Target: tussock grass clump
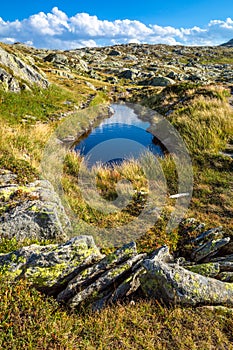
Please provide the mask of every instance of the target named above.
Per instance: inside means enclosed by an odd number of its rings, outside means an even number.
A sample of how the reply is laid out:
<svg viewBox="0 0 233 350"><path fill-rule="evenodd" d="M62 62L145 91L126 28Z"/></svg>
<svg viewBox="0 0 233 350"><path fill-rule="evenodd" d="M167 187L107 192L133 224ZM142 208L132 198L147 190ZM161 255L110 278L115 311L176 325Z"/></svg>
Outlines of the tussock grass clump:
<svg viewBox="0 0 233 350"><path fill-rule="evenodd" d="M213 153L217 152L225 147L227 142L233 134L233 112L227 101L216 98L210 98L199 96L193 100L191 105L180 108L171 115L170 120L180 133L184 140L190 152L194 154L206 151Z"/></svg>
<svg viewBox="0 0 233 350"><path fill-rule="evenodd" d="M83 163L82 158L73 152L69 152L66 157L64 171L64 175L62 181L67 200L76 214L82 219L90 223L94 223L103 227L114 227L119 224L127 222L133 217L137 215L142 204L140 191L144 191L146 196L147 189L147 182L139 162L132 160L125 162L121 165L117 165L113 168L104 166L100 164L95 166L90 169ZM124 210L114 213L114 206L111 212L111 202L118 198L118 194L122 194L122 200L127 202L128 198L132 199L128 204ZM90 184L83 193L82 184L86 182ZM84 192L91 201L91 205L83 198ZM104 207L106 207L106 199L108 202L108 210L109 214L105 213ZM124 208L124 203L121 204Z"/></svg>
<svg viewBox="0 0 233 350"><path fill-rule="evenodd" d="M18 175L18 179L23 182L32 181L39 173L39 168L44 146L49 137L52 132L54 127L54 123L48 124L38 123L35 125L18 125L14 127L10 126L2 120L0 120L0 167L7 169Z"/></svg>

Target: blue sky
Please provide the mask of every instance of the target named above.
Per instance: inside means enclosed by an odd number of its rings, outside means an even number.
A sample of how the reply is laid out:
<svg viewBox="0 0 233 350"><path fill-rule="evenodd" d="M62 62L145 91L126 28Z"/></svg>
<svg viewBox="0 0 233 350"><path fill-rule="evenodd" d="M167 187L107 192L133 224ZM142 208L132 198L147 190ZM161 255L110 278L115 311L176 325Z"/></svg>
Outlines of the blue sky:
<svg viewBox="0 0 233 350"><path fill-rule="evenodd" d="M216 19L220 19L224 20L228 17L233 16L233 1L231 0L181 0L146 0L142 1L128 0L119 0L115 1L103 0L42 0L38 1L26 0L20 1L12 0L10 1L3 1L0 8L0 16L5 20L23 19L41 11L46 12L50 12L53 7L57 7L69 16L74 15L79 12L86 12L91 15L95 15L100 19L106 19L110 20L121 19L134 19L139 20L147 24L155 23L159 25L181 26L205 25L211 20Z"/></svg>
<svg viewBox="0 0 233 350"><path fill-rule="evenodd" d="M42 0L35 2L31 0L18 1L14 0L9 0L2 3L0 9L0 40L6 42L22 41L38 47L55 48L71 48L84 46L109 45L118 43L139 42L193 45L217 45L233 37L233 0L205 0L185 1L145 0L140 2L129 0L108 1L86 0L82 1L78 0Z"/></svg>

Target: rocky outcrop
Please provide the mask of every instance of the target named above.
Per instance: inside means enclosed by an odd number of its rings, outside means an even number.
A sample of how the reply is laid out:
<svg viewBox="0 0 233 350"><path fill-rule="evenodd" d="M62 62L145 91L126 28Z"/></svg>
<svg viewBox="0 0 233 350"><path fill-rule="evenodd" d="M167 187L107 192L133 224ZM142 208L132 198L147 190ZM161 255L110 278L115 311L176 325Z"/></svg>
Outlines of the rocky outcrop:
<svg viewBox="0 0 233 350"><path fill-rule="evenodd" d="M58 196L49 182L45 180L38 180L32 183L23 186L17 183L17 177L11 173L3 170L0 173L0 237L5 237L10 238L15 237L18 241L26 238L49 239L55 238L62 239L67 239L67 233L70 227L70 221L66 214Z"/></svg>
<svg viewBox="0 0 233 350"><path fill-rule="evenodd" d="M135 242L127 244L106 256L102 256L91 236L80 236L69 240L66 244L44 246L32 245L7 254L0 254L0 264L11 279L26 278L35 287L48 295L53 295L59 303L64 304L73 309L83 305L88 306L93 310L99 310L105 306L126 298L133 298L137 295L153 298L169 305L179 303L183 305L222 305L233 306L233 285L232 281L233 271L233 249L228 247L227 251L230 255L221 255L222 244L203 257L201 263L195 261L196 257L187 261L183 257L171 255L167 246L162 246L150 254L138 254ZM209 245L213 240L213 235L221 230L219 229L203 231L189 243L195 245L191 248L193 252L199 247ZM204 229L203 225L198 224L195 228ZM227 239L226 245L232 247Z"/></svg>
<svg viewBox="0 0 233 350"><path fill-rule="evenodd" d="M99 309L108 304L114 302L135 292L140 286L139 275L143 273L143 269L140 264L145 255L141 254L137 254L136 245L134 242L127 244L106 257L104 257L96 246L91 236L80 236L74 238L63 244L54 244L46 246L32 245L7 254L0 254L0 265L5 271L9 279L14 280L21 278L26 278L31 284L34 287L48 295L53 295L60 303L64 303L68 305L72 308L76 308L81 304L85 304L91 306L93 310Z"/></svg>
<svg viewBox="0 0 233 350"><path fill-rule="evenodd" d="M35 84L43 88L47 88L49 86L49 82L45 77L43 73L38 67L33 64L27 64L23 59L19 57L14 53L9 52L4 49L0 46L0 64L1 68L0 75L0 85L7 91L18 92L21 90L21 86L24 89L31 86Z"/></svg>
<svg viewBox="0 0 233 350"><path fill-rule="evenodd" d="M79 236L72 239L63 244L53 244L45 246L42 246L34 244L20 249L11 253L3 255L0 254L0 265L6 267L9 278L17 279L20 278L26 278L33 286L47 294L55 294L65 287L71 279L96 261L102 258L102 256L99 250L96 246L91 236Z"/></svg>
<svg viewBox="0 0 233 350"><path fill-rule="evenodd" d="M127 69L123 70L123 71L119 73L118 77L121 78L131 80L135 80L136 76L137 77L138 72L139 71L130 69Z"/></svg>
<svg viewBox="0 0 233 350"><path fill-rule="evenodd" d="M142 262L147 272L141 279L141 285L147 296L161 300L167 304L171 304L180 303L186 305L191 305L193 306L203 304L217 305L222 304L227 304L233 307L233 284L225 283L216 279L208 277L192 272L177 264L173 265L166 264L162 261L152 261L149 259Z"/></svg>
<svg viewBox="0 0 233 350"><path fill-rule="evenodd" d="M59 66L60 65L68 65L68 59L66 55L65 54L57 53L50 53L49 55L44 58L44 59L45 62L49 62L54 63Z"/></svg>
<svg viewBox="0 0 233 350"><path fill-rule="evenodd" d="M51 52L45 57L43 58L44 62L48 62L52 63L54 67L63 69L70 71L71 70L75 70L79 72L87 72L89 71L87 62L86 62L78 57L76 53L75 54L69 53L68 55L64 53L57 53Z"/></svg>
<svg viewBox="0 0 233 350"><path fill-rule="evenodd" d="M3 89L6 91L16 92L20 92L21 89L19 83L12 75L8 73L2 68L0 68L0 85L2 85Z"/></svg>
<svg viewBox="0 0 233 350"><path fill-rule="evenodd" d="M96 80L108 82L112 84L117 84L119 78L121 80L120 85L124 86L133 85L141 85L151 87L164 87L177 83L183 82L207 85L213 83L233 83L232 63L232 48L231 41L224 46L214 47L199 47L198 50L194 47L187 47L143 44L117 45L112 48L107 47L95 48L84 48L73 50L59 51L35 49L22 44L18 44L10 46L4 45L0 46L0 68L4 70L0 75L0 81L5 90L10 91L17 92L21 89L30 87L33 83L43 87L47 87L48 83L42 70L47 73L48 72L69 79L80 79L81 76Z"/></svg>

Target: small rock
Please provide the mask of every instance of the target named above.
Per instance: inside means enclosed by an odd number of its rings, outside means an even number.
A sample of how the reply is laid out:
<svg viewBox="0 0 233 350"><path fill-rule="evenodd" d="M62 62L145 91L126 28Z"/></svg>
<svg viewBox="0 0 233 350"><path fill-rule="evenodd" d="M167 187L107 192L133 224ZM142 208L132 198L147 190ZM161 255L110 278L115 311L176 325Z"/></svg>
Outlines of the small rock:
<svg viewBox="0 0 233 350"><path fill-rule="evenodd" d="M175 84L175 81L167 77L161 77L157 76L149 80L142 81L140 84L140 85L153 86L157 86L164 87Z"/></svg>
<svg viewBox="0 0 233 350"><path fill-rule="evenodd" d="M219 250L230 242L230 238L228 237L226 238L214 240L211 240L206 243L192 252L191 258L195 261L198 262L201 260L206 259L208 260L208 257L211 255L216 254Z"/></svg>
<svg viewBox="0 0 233 350"><path fill-rule="evenodd" d="M120 56L121 54L121 52L117 50L113 50L115 49L111 50L108 54L110 56Z"/></svg>

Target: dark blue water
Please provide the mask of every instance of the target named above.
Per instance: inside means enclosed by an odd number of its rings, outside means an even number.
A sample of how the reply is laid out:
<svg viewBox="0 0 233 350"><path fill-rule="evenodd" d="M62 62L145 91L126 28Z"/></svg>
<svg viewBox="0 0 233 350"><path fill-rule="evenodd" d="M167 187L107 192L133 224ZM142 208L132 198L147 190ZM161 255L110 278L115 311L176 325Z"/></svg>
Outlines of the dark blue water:
<svg viewBox="0 0 233 350"><path fill-rule="evenodd" d="M115 163L119 164L124 160L132 158L137 159L145 152L149 151L156 155L162 156L163 154L161 147L153 142L154 136L147 131L147 128L151 125L147 122L140 120L132 109L125 105L117 104L112 105L114 113L112 117L106 119L97 127L91 130L90 133L75 146L75 150L85 157L89 166L99 162L103 164L113 165Z"/></svg>

